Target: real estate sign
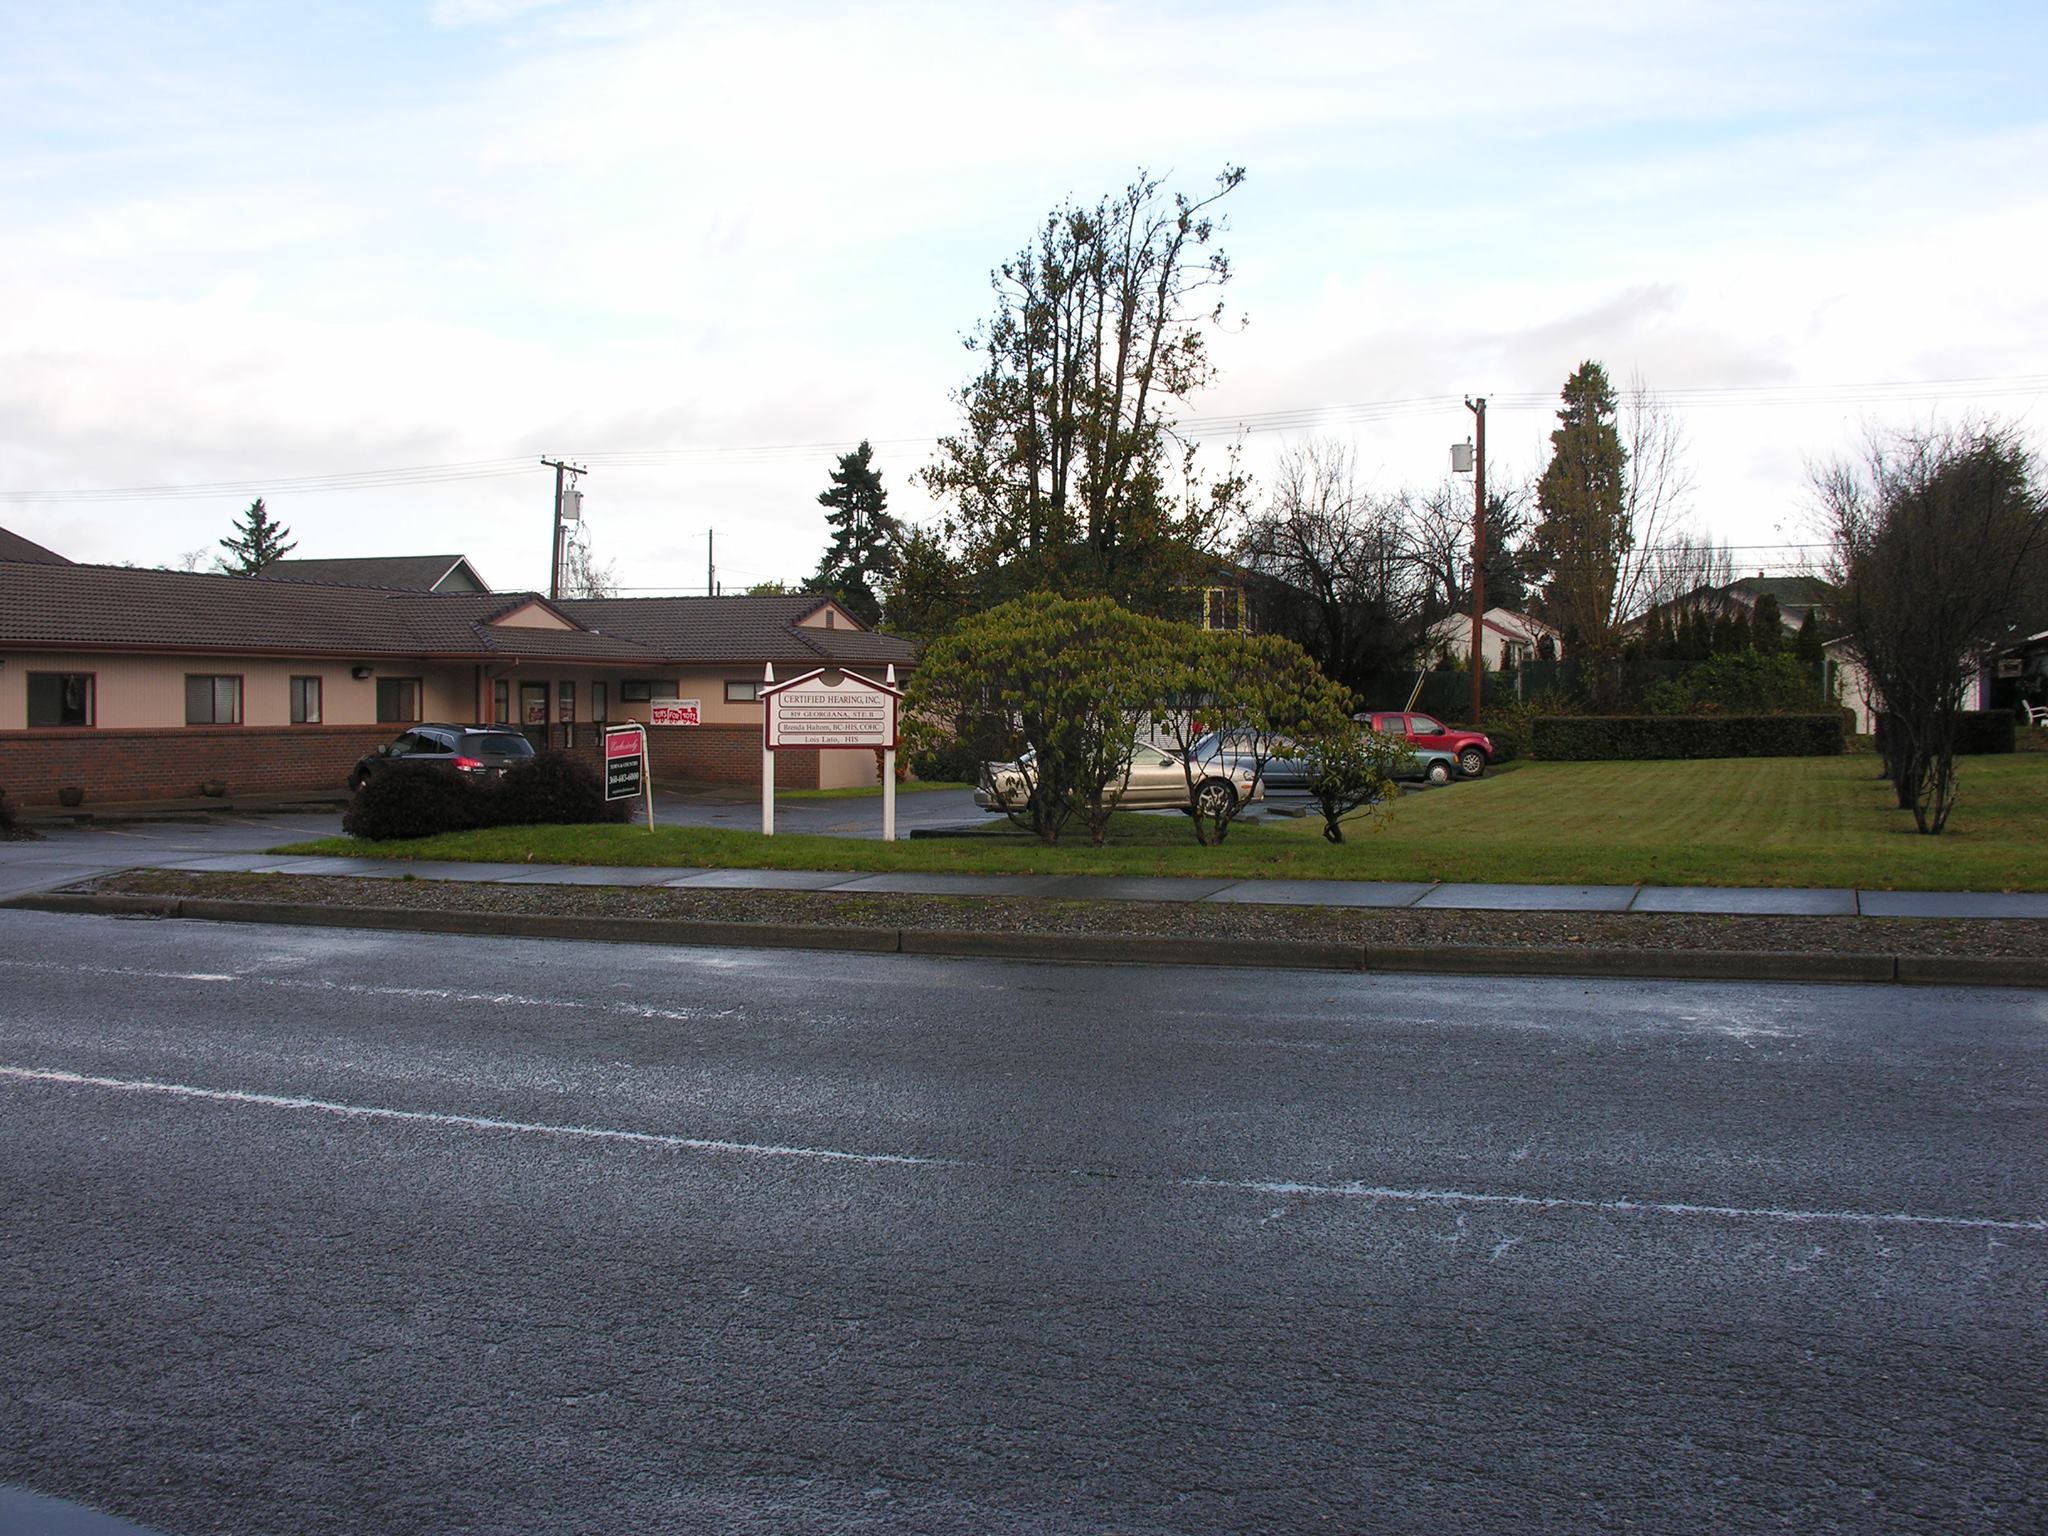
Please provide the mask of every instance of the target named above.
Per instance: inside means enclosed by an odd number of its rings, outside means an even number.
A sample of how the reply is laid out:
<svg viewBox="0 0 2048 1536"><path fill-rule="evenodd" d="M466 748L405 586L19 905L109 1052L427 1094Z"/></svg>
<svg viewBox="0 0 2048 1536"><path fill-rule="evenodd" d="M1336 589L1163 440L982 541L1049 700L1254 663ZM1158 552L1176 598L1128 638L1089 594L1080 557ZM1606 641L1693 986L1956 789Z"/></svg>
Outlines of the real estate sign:
<svg viewBox="0 0 2048 1536"><path fill-rule="evenodd" d="M605 797L607 801L635 798L645 793L645 735L641 727L636 723L631 725L607 727L604 733Z"/></svg>
<svg viewBox="0 0 2048 1536"><path fill-rule="evenodd" d="M657 726L697 726L701 724L701 706L699 700L659 699L650 701L650 724Z"/></svg>

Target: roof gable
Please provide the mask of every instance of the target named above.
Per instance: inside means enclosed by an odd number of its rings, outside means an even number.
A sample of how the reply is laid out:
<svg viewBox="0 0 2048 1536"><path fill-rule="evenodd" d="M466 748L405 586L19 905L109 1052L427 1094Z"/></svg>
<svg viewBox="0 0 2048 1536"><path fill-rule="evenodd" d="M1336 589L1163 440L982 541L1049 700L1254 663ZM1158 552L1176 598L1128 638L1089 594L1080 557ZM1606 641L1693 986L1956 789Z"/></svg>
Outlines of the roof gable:
<svg viewBox="0 0 2048 1536"><path fill-rule="evenodd" d="M4 528L0 528L0 561L9 561L38 564L69 565L73 563L69 559Z"/></svg>

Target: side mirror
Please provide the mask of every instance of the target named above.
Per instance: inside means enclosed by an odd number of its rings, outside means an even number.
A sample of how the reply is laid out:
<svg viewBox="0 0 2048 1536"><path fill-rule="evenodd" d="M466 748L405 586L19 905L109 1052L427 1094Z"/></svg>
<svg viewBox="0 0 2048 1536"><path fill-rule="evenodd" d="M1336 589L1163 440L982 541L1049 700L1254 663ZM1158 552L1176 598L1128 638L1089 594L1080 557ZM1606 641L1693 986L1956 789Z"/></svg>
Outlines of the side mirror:
<svg viewBox="0 0 2048 1536"><path fill-rule="evenodd" d="M380 757L389 757L392 753L392 746L389 742L379 746L376 750L376 755Z"/></svg>

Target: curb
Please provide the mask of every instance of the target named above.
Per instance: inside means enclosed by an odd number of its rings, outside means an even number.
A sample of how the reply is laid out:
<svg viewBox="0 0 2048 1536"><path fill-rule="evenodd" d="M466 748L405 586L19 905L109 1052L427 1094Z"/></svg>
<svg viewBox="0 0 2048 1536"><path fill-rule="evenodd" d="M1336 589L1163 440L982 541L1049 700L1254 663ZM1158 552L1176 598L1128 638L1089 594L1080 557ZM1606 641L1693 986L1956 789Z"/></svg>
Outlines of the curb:
<svg viewBox="0 0 2048 1536"><path fill-rule="evenodd" d="M1379 973L2048 988L2048 959L1725 951L1652 951L1588 948L1517 949L1493 946L1379 946L1282 940L1216 941L1131 935L935 930L408 910L108 893L38 892L0 900L0 908L72 914L351 928L363 930L731 948L787 948L847 952L1123 964L1278 968Z"/></svg>

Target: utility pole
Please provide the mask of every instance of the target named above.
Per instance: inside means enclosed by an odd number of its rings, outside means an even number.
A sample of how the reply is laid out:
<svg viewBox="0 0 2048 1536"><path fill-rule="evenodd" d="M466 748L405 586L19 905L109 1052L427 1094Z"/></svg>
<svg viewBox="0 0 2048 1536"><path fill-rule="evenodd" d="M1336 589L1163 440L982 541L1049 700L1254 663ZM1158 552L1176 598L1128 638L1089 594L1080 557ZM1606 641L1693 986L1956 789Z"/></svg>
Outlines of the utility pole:
<svg viewBox="0 0 2048 1536"><path fill-rule="evenodd" d="M564 528L563 519L565 476L570 477L568 484L573 485L573 478L587 472L587 468L565 462L542 458L540 463L555 470L555 481L548 595L551 602L559 600Z"/></svg>
<svg viewBox="0 0 2048 1536"><path fill-rule="evenodd" d="M715 530L707 529L707 596L717 596L715 577Z"/></svg>
<svg viewBox="0 0 2048 1536"><path fill-rule="evenodd" d="M1486 551L1484 520L1486 501L1486 399L1467 397L1465 402L1476 418L1475 479L1475 503L1472 546L1473 598L1471 645L1468 661L1471 678L1471 724L1475 729L1482 724L1483 694L1483 619L1485 608L1484 560Z"/></svg>

